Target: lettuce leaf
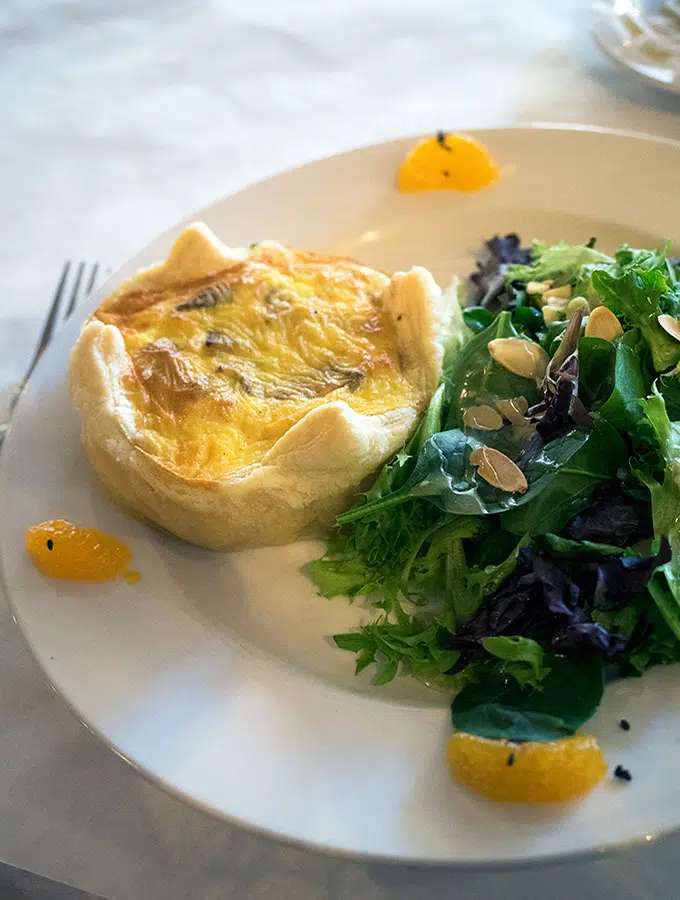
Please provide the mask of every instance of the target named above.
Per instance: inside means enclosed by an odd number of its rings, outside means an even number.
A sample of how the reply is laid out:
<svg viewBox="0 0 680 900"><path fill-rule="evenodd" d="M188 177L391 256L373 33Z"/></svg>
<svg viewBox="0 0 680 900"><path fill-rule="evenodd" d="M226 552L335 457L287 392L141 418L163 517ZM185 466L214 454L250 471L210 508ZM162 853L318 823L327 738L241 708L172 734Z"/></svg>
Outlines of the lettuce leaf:
<svg viewBox="0 0 680 900"><path fill-rule="evenodd" d="M519 636L491 636L482 639L481 643L483 648L486 652L499 659L512 664L512 674L519 683L529 685L535 688L543 681L550 671L549 666L544 666L545 652L539 643L530 638Z"/></svg>
<svg viewBox="0 0 680 900"><path fill-rule="evenodd" d="M680 283L665 250L639 250L623 245L613 257L583 245L536 243L530 255L512 235L513 265L498 259L477 274L480 307L461 311L461 283L455 280L441 298L446 344L443 380L410 440L383 469L361 503L340 516L325 557L309 565L309 574L323 596L367 596L382 614L358 631L334 637L338 646L356 654L357 671L375 665L375 683L384 684L401 672L464 696L456 710L476 733L542 739L569 733L592 713L601 695L602 658L626 674L638 674L651 664L680 660L680 345L657 325L661 312L680 317ZM613 343L579 336L581 321L547 326L523 284L532 280L571 285L572 292L606 304L625 325L625 334ZM554 359L549 375L542 383L516 376L491 359L487 345L494 337L523 337L538 341ZM481 480L469 454L482 443L511 457L524 470L530 489L513 497ZM531 407L525 422L486 432L463 427L464 407L523 395ZM590 680L574 692L571 667ZM562 351L571 394L558 379Z"/></svg>
<svg viewBox="0 0 680 900"><path fill-rule="evenodd" d="M648 474L638 473L650 492L655 536L659 539L667 535L673 544L680 544L680 422L670 422L663 397L655 384L652 394L643 404L645 417L656 437L665 467L663 481L660 483Z"/></svg>
<svg viewBox="0 0 680 900"><path fill-rule="evenodd" d="M653 392L644 405L645 416L656 436L665 466L664 477L661 483L647 475L640 475L650 492L655 536L659 540L669 537L672 554L671 560L658 568L649 584L649 591L666 623L676 638L680 642L680 423L670 422L663 397L655 384ZM677 652L680 658L680 644Z"/></svg>
<svg viewBox="0 0 680 900"><path fill-rule="evenodd" d="M513 533L537 535L560 531L565 524L588 505L599 486L609 481L619 468L627 463L627 448L619 434L604 420L596 419L594 429L584 432L585 439L573 454L559 458L553 476L533 498L533 503L517 504L502 515L503 528ZM546 451L553 445L547 444Z"/></svg>
<svg viewBox="0 0 680 900"><path fill-rule="evenodd" d="M663 271L659 268L647 270L635 267L616 275L606 271L596 271L592 277L592 284L605 305L631 328L638 328L650 348L654 370L662 373L680 361L680 343L665 332L658 323L658 316L664 313L680 314L680 294L676 294L675 287L669 282L666 266Z"/></svg>
<svg viewBox="0 0 680 900"><path fill-rule="evenodd" d="M595 249L583 244L571 244L561 241L553 245L535 242L533 246L533 262L528 265L519 265L509 266L505 275L506 281L539 282L550 280L556 285L573 284L579 276L584 266L611 266L615 263L611 257Z"/></svg>
<svg viewBox="0 0 680 900"><path fill-rule="evenodd" d="M447 368L456 357L472 335L472 331L468 327L464 319L462 304L464 292L464 282L458 278L454 278L448 288L443 292L438 305L438 309L444 352L444 368Z"/></svg>

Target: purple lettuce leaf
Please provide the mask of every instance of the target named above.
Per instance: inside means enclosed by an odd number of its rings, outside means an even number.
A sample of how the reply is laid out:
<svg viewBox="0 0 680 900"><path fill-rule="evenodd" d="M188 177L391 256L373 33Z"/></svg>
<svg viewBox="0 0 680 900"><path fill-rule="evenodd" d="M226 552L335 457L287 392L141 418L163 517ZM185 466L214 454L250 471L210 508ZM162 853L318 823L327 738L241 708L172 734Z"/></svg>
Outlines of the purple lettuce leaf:
<svg viewBox="0 0 680 900"><path fill-rule="evenodd" d="M495 593L488 597L475 615L459 629L452 642L452 648L471 651L480 647L482 639L490 636L511 635L531 637L553 652L568 655L595 654L610 658L627 647L627 639L623 634L610 633L600 624L591 620L591 611L619 609L625 606L632 596L644 590L655 569L670 559L669 541L663 540L658 553L630 556L604 556L598 559L553 559L533 547L525 547L520 550L516 570Z"/></svg>
<svg viewBox="0 0 680 900"><path fill-rule="evenodd" d="M506 284L504 276L508 266L516 264L529 265L532 261L532 248L522 247L519 235L512 233L502 236L496 235L484 243L476 264L476 269L470 276L469 305L474 306L482 306L495 312L505 309L510 309L515 305L513 289Z"/></svg>

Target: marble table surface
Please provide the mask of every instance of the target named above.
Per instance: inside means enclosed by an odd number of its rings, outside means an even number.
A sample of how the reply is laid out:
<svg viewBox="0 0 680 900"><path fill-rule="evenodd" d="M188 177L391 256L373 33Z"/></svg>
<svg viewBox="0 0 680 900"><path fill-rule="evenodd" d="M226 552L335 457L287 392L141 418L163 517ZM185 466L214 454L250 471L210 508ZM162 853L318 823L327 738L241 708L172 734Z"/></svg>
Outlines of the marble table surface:
<svg viewBox="0 0 680 900"><path fill-rule="evenodd" d="M360 144L443 128L536 121L586 122L680 138L680 98L661 94L612 68L590 42L584 2L418 0L247 0L2 0L0 12L0 385L20 377L64 259L80 258L116 265L167 226L209 201L281 169ZM148 784L81 727L40 677L3 603L0 618L0 860L114 900L262 900L396 900L585 898L595 900L675 898L680 877L680 837L591 861L506 873L408 869L333 859L277 844L213 820ZM48 896L26 876L17 885L29 896ZM68 887L50 896L70 897Z"/></svg>

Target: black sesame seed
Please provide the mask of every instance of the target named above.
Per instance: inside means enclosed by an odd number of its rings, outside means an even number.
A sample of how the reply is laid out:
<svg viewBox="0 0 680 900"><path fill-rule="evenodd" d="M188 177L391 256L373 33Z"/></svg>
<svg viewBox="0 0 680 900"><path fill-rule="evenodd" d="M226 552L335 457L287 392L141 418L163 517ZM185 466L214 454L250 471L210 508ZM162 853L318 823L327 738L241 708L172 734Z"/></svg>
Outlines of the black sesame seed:
<svg viewBox="0 0 680 900"><path fill-rule="evenodd" d="M631 726L629 722L625 719L621 719L619 723L620 728L625 731L629 731Z"/></svg>
<svg viewBox="0 0 680 900"><path fill-rule="evenodd" d="M47 549L50 551L52 551L54 546L53 541L52 539L48 539L46 543L47 545Z"/></svg>
<svg viewBox="0 0 680 900"><path fill-rule="evenodd" d="M452 152L451 148L447 146L446 141L446 132L440 130L437 132L436 137L437 143L444 149L449 152Z"/></svg>
<svg viewBox="0 0 680 900"><path fill-rule="evenodd" d="M617 765L614 771L614 777L618 779L623 781L628 782L632 781L632 775L629 770L624 767L620 765Z"/></svg>
<svg viewBox="0 0 680 900"><path fill-rule="evenodd" d="M443 176L448 177L450 176L450 172L447 170L443 170L442 172Z"/></svg>
<svg viewBox="0 0 680 900"><path fill-rule="evenodd" d="M401 321L403 317L402 313L397 316L397 321Z"/></svg>
<svg viewBox="0 0 680 900"><path fill-rule="evenodd" d="M507 765L510 766L514 765L515 761L515 755L514 753L510 753L506 761Z"/></svg>

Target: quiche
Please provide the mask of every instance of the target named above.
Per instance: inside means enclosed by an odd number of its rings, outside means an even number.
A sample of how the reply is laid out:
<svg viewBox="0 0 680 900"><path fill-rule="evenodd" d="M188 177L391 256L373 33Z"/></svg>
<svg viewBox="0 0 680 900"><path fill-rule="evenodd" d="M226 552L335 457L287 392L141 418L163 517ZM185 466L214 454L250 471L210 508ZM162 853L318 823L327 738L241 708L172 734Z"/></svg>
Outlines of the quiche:
<svg viewBox="0 0 680 900"><path fill-rule="evenodd" d="M440 380L442 355L438 306L441 293L429 272L421 268L390 276L351 260L290 249L272 241L237 250L227 247L202 223L185 228L165 261L139 272L103 301L84 326L70 357L71 392L81 416L84 445L97 474L116 500L136 514L187 541L212 548L229 549L284 543L322 533L380 466L404 443Z"/></svg>

